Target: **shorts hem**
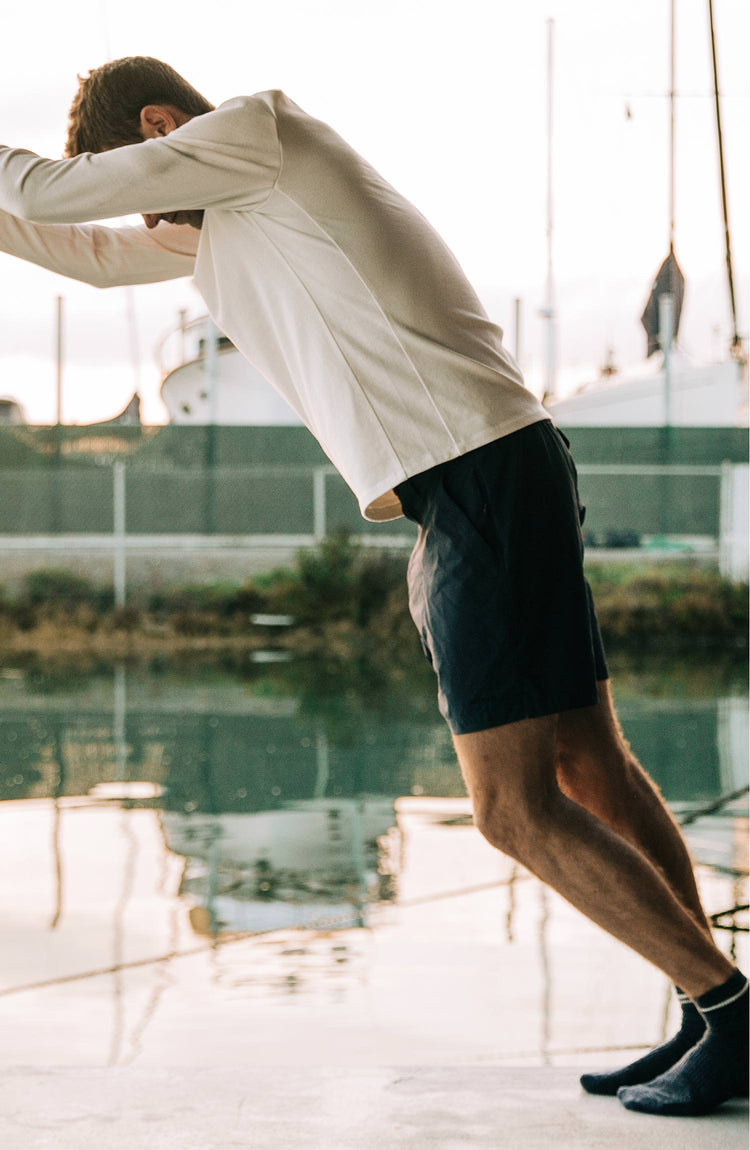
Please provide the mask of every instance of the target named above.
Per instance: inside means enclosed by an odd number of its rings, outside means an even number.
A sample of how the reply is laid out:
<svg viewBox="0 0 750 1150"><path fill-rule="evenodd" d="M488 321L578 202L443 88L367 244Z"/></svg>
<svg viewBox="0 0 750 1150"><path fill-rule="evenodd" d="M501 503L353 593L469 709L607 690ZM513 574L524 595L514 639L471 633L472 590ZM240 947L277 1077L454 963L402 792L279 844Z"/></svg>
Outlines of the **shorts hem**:
<svg viewBox="0 0 750 1150"><path fill-rule="evenodd" d="M597 705L600 700L597 686L591 691L546 703L540 703L535 706L522 706L514 708L496 702L488 701L484 706L472 708L471 713L460 716L448 712L444 716L452 734L456 735L469 734L528 719L540 718L576 709ZM606 681L608 674L602 679L597 681Z"/></svg>

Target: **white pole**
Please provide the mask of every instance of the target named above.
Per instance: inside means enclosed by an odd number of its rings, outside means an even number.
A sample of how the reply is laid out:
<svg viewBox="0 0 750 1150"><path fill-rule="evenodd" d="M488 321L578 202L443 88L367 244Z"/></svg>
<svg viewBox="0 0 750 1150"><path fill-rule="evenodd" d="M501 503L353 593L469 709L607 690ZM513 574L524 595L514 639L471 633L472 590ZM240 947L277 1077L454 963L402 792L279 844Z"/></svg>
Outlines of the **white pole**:
<svg viewBox="0 0 750 1150"><path fill-rule="evenodd" d="M316 541L320 541L326 536L326 468L319 467L314 469L313 474L313 533Z"/></svg>
<svg viewBox="0 0 750 1150"><path fill-rule="evenodd" d="M126 297L126 310L130 343L130 348L134 377L134 391L140 395L141 386L140 371L140 361L136 307L134 288L129 284L125 289Z"/></svg>
<svg viewBox="0 0 750 1150"><path fill-rule="evenodd" d="M674 311L674 297L669 293L664 293L658 297L659 309L659 340L664 356L664 426L669 428L672 424L672 375L671 370Z"/></svg>
<svg viewBox="0 0 750 1150"><path fill-rule="evenodd" d="M218 329L211 318L207 317L204 330L205 334L205 360L207 381L209 396L209 423L215 426L217 422L218 404Z"/></svg>
<svg viewBox="0 0 750 1150"><path fill-rule="evenodd" d="M180 366L186 362L186 338L187 312L187 308L181 308L178 313L179 317L180 331Z"/></svg>
<svg viewBox="0 0 750 1150"><path fill-rule="evenodd" d="M115 606L119 608L124 607L126 602L126 491L125 462L117 459L113 464L113 532L114 554L114 598Z"/></svg>
<svg viewBox="0 0 750 1150"><path fill-rule="evenodd" d="M315 746L316 752L316 779L314 791L314 798L319 799L325 798L330 776L329 745L324 725L321 721L317 721Z"/></svg>
<svg viewBox="0 0 750 1150"><path fill-rule="evenodd" d="M62 422L62 381L63 359L63 310L64 300L62 296L57 296L56 328L56 423L59 428Z"/></svg>

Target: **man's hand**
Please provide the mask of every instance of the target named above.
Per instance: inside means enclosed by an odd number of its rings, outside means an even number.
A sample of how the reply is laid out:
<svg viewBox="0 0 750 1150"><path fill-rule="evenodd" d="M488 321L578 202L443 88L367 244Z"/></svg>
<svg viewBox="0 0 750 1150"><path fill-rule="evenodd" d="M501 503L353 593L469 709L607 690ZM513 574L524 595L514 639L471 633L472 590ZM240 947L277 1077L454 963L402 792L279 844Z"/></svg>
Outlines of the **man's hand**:
<svg viewBox="0 0 750 1150"><path fill-rule="evenodd" d="M177 211L168 213L154 214L141 214L147 228L152 229L156 227L160 220L179 225L188 225L198 230L201 230L203 219L203 210L195 210L191 211Z"/></svg>

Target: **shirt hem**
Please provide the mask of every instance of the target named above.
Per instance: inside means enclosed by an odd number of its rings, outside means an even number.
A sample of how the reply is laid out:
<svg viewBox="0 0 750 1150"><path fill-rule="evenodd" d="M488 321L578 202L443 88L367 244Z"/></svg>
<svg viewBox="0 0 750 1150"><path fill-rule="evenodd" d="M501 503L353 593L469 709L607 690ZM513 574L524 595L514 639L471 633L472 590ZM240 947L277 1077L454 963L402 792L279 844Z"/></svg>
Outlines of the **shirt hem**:
<svg viewBox="0 0 750 1150"><path fill-rule="evenodd" d="M475 449L539 422L552 419L550 413L543 408L530 419L528 414L494 427L486 427L445 452L431 452L407 468L402 467L386 474L381 481L367 488L358 498L360 510L364 519L371 522L387 522L404 516L400 501L393 490L398 484L430 468L457 458ZM386 499L391 494L392 500ZM382 506L376 506L382 501Z"/></svg>

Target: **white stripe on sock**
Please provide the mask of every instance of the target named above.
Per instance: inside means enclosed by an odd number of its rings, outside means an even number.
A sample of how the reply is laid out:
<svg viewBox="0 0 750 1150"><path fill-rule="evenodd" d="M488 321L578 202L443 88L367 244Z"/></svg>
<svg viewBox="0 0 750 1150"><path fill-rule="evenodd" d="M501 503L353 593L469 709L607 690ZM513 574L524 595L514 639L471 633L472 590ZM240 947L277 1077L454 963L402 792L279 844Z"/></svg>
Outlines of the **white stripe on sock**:
<svg viewBox="0 0 750 1150"><path fill-rule="evenodd" d="M743 989L728 999L713 1006L705 1007L699 1007L702 1013L707 1013L721 1008L732 1003L738 999L748 991L748 983L747 979L743 988Z"/></svg>

